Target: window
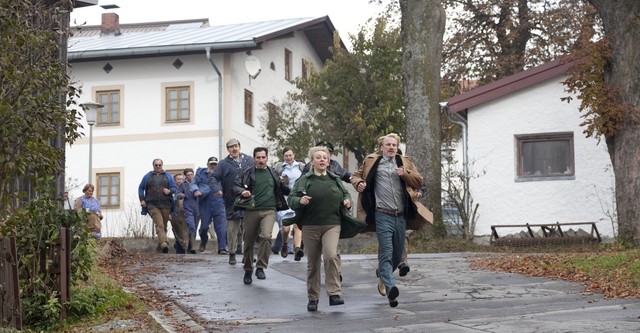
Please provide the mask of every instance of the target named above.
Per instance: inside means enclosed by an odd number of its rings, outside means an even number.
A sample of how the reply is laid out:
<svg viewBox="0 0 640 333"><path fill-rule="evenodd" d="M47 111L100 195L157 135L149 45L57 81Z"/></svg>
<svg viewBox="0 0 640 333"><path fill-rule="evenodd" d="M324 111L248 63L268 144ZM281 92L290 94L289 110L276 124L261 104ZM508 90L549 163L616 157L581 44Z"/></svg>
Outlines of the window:
<svg viewBox="0 0 640 333"><path fill-rule="evenodd" d="M166 104L166 122L175 122L190 121L190 87L186 86L181 87L169 87L165 88Z"/></svg>
<svg viewBox="0 0 640 333"><path fill-rule="evenodd" d="M292 77L291 73L292 57L292 52L287 49L285 49L285 62L284 66L285 72L285 80L290 81L291 81Z"/></svg>
<svg viewBox="0 0 640 333"><path fill-rule="evenodd" d="M253 125L253 94L252 92L245 89L244 98L244 113L245 123L249 125Z"/></svg>
<svg viewBox="0 0 640 333"><path fill-rule="evenodd" d="M308 76L308 62L304 59L302 59L302 64L301 71L302 75L301 76L303 80L306 80Z"/></svg>
<svg viewBox="0 0 640 333"><path fill-rule="evenodd" d="M121 104L120 97L121 95L119 90L111 90L107 91L96 91L97 99L98 103L102 104L105 106L97 109L97 126L112 125L120 125Z"/></svg>
<svg viewBox="0 0 640 333"><path fill-rule="evenodd" d="M267 106L267 122L266 126L267 132L271 134L275 134L277 122L277 107L275 104L268 102L266 108Z"/></svg>
<svg viewBox="0 0 640 333"><path fill-rule="evenodd" d="M573 132L562 132L560 133L552 133L521 135L516 135L517 155L517 179L526 180L573 179L575 172L574 163Z"/></svg>
<svg viewBox="0 0 640 333"><path fill-rule="evenodd" d="M120 205L120 173L98 173L96 176L97 182L96 186L97 194L96 196L100 201L101 208L118 208Z"/></svg>

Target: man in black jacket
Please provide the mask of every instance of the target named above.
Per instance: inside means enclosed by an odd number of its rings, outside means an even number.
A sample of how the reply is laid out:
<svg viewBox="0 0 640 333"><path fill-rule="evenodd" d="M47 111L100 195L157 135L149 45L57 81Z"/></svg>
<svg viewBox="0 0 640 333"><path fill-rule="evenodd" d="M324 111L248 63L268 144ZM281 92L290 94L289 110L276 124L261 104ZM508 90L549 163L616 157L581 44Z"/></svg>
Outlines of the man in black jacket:
<svg viewBox="0 0 640 333"><path fill-rule="evenodd" d="M253 152L255 166L241 171L236 178L233 189L234 195L246 198L253 197L255 203L249 208L245 208L244 221L244 236L243 261L245 274L243 280L244 284L252 284L254 246L259 232L258 250L255 275L259 279L266 279L264 269L267 269L272 243L272 234L274 225L276 221L276 211L282 211L288 208L284 195L288 195L290 191L288 184L281 180L272 169L267 166L268 154L268 149L263 147L256 147Z"/></svg>

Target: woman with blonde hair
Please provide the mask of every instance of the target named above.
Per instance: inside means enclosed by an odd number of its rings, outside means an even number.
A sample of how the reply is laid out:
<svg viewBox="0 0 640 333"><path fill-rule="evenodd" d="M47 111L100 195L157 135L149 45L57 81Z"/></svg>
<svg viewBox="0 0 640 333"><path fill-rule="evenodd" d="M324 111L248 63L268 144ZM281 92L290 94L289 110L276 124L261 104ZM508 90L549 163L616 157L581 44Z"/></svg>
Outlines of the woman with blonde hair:
<svg viewBox="0 0 640 333"><path fill-rule="evenodd" d="M308 311L317 311L321 284L321 265L324 261L325 277L325 285L331 306L344 304L340 280L340 262L338 252L338 243L341 231L342 207L349 209L351 205L351 198L349 193L344 187L341 180L338 176L327 170L330 162L330 151L325 147L312 147L309 152L312 167L310 172L302 175L296 182L288 199L289 206L296 211L295 221L301 229L305 226L302 237L308 259L307 274Z"/></svg>
<svg viewBox="0 0 640 333"><path fill-rule="evenodd" d="M87 226L88 230L97 238L101 238L101 221L103 217L101 212L100 205L100 201L96 198L93 195L95 188L93 184L86 184L82 190L84 195L76 199L74 203L74 210L79 211L84 210L87 214L88 221Z"/></svg>

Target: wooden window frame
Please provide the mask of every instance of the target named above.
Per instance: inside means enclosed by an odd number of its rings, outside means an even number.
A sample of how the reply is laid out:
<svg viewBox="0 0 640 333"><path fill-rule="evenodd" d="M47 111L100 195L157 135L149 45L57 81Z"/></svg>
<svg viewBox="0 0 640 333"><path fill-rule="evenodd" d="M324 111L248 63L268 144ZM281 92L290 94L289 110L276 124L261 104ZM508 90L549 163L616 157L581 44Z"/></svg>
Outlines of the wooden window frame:
<svg viewBox="0 0 640 333"><path fill-rule="evenodd" d="M165 121L168 123L178 123L189 122L191 121L192 107L192 97L191 99L192 91L192 87L188 85L181 85L179 86L167 86L164 88L165 106L164 110L165 112ZM171 102L170 92L177 91L177 103L178 105L176 118L171 118L171 112L170 108ZM187 103L186 111L187 113L186 117L182 117L181 114L183 110L182 105L185 103ZM182 99L180 96L182 91L186 90L188 94L187 99Z"/></svg>
<svg viewBox="0 0 640 333"><path fill-rule="evenodd" d="M515 135L516 151L516 181L535 181L558 180L571 180L575 179L575 166L574 137L573 132L555 132L553 133L543 133L531 134ZM524 152L525 148L523 146L526 144L552 142L566 142L566 171L552 171L550 166L546 167L549 171L541 171L537 170L534 174L525 170L525 164L529 164L525 160Z"/></svg>
<svg viewBox="0 0 640 333"><path fill-rule="evenodd" d="M244 120L246 124L253 126L253 106L254 100L253 93L245 88L244 93Z"/></svg>
<svg viewBox="0 0 640 333"><path fill-rule="evenodd" d="M308 61L304 59L302 59L301 70L301 77L304 81L305 80L308 78Z"/></svg>
<svg viewBox="0 0 640 333"><path fill-rule="evenodd" d="M285 80L290 81L292 81L292 52L289 50L285 48L284 53L284 62Z"/></svg>
<svg viewBox="0 0 640 333"><path fill-rule="evenodd" d="M100 200L101 209L107 209L120 208L122 201L122 174L119 172L103 172L99 173L96 173L95 177L96 181L96 192L95 196ZM101 191L103 185L101 181L101 177L107 177L109 181L106 188L107 192L106 197ZM118 190L117 197L118 198L116 203L111 202L111 198L114 194L111 193L111 190L114 185L117 185ZM113 176L118 176L118 180L116 184L112 184L111 180Z"/></svg>
<svg viewBox="0 0 640 333"><path fill-rule="evenodd" d="M103 126L118 126L121 124L122 112L122 93L120 89L105 89L101 90L97 90L95 93L96 98L95 100L99 103L104 105L103 107L97 109L97 113L96 126L100 127ZM118 95L118 99L117 103L112 103L112 97L113 93ZM107 121L103 121L101 120L106 112ZM114 114L117 114L118 118L117 121L113 121ZM117 113L113 110L117 105Z"/></svg>

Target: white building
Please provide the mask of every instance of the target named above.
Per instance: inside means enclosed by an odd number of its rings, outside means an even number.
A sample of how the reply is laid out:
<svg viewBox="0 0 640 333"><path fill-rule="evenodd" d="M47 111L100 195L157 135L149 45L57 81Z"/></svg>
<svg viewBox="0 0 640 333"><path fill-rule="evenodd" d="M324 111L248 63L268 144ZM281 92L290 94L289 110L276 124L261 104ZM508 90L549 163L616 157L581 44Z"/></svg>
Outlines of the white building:
<svg viewBox="0 0 640 333"><path fill-rule="evenodd" d="M209 26L208 19L119 25L117 14L107 13L102 15L102 25L81 27L69 40L68 57L71 64L69 75L83 88L79 103L94 101L105 105L98 111L98 119L92 130L92 170L89 170L90 135L86 121L82 120L86 136L66 148L66 177L80 187L71 190L72 197L79 197L82 185L88 182L96 184L96 195L100 200L105 217L102 234L106 236L123 236L150 235L151 221L139 215L138 185L144 174L152 169L152 159L163 158L165 170L175 173L189 167L205 166L209 156L224 158L227 154L224 142L235 137L241 142L243 152L250 154L255 146L262 146L259 135L261 114L265 114L264 105L270 101L283 98L287 91L294 89L293 80L306 75L313 68L319 70L329 57L335 29L328 17L292 19L218 26Z"/></svg>
<svg viewBox="0 0 640 333"><path fill-rule="evenodd" d="M616 227L609 214L615 212L614 193L614 176L605 142L586 137L580 124L584 120L578 110L579 101L576 97L570 104L560 99L569 95L564 89L562 81L566 79L565 72L570 65L557 60L511 76L451 98L448 102L451 112L460 114L466 119L468 130L468 155L469 169L471 176L486 170L486 174L470 181L470 190L475 203L479 204L479 216L475 232L476 236L491 235L491 225L529 224L580 222L595 222L599 233L606 237L613 237ZM524 230L521 228L500 228L500 236ZM591 231L585 225L582 230Z"/></svg>

